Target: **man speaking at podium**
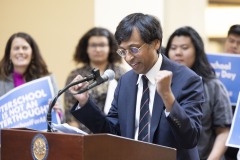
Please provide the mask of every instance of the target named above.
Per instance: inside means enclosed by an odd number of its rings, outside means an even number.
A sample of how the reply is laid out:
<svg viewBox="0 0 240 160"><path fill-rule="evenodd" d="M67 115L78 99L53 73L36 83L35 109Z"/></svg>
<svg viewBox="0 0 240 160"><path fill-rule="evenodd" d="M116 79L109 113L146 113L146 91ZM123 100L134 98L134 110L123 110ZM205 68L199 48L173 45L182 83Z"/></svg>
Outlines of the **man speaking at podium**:
<svg viewBox="0 0 240 160"><path fill-rule="evenodd" d="M90 98L87 92L73 96L79 101L71 110L73 116L90 129L94 133L109 133L138 140L161 145L171 147L177 149L177 160L199 160L196 146L198 141L201 129L201 116L202 118L201 106L204 100L202 81L200 77L186 67L171 61L159 52L162 40L162 29L159 21L153 16L140 13L135 13L127 16L120 22L116 30L115 37L119 45L118 54L133 68L121 77L116 88L111 108L107 116L102 113ZM73 86L69 89L71 93L75 93L83 88L88 87L88 82ZM77 81L83 77L79 75L72 81Z"/></svg>

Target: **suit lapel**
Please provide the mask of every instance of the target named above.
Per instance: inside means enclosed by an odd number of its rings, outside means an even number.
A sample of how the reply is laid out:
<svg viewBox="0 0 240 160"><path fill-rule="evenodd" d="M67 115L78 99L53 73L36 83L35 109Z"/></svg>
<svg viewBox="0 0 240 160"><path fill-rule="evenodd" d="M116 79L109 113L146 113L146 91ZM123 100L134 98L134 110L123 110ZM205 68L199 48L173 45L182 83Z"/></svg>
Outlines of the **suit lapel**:
<svg viewBox="0 0 240 160"><path fill-rule="evenodd" d="M127 129L127 137L132 138L134 138L135 132L135 118L136 106L137 92L138 88L136 84L137 83L138 75L134 73L134 75L129 77L132 79L129 79L128 84L129 87L128 88L126 91L127 99L126 98L127 120L127 125L126 123Z"/></svg>
<svg viewBox="0 0 240 160"><path fill-rule="evenodd" d="M150 142L153 142L153 137L156 130L159 124L161 117L164 106L163 102L159 95L158 94L156 90L155 97L153 107L151 122L150 135Z"/></svg>

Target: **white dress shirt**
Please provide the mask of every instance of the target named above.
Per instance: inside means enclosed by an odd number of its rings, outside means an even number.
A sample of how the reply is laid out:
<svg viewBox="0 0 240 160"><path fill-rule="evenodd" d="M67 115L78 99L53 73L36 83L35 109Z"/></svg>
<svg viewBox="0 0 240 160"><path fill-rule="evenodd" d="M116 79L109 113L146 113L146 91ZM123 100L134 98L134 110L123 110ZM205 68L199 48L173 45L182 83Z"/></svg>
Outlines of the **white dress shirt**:
<svg viewBox="0 0 240 160"><path fill-rule="evenodd" d="M153 107L154 99L156 91L156 84L155 77L160 69L162 62L162 56L163 55L159 54L159 57L157 61L154 65L145 76L149 79L148 83L150 95L149 107L150 115L150 119L151 121ZM143 89L143 83L141 79L142 75L141 73L138 78L137 84L135 85L138 85L137 97L136 104L135 122L135 134L134 139L137 140L138 140L139 121L140 113L140 107L142 95Z"/></svg>

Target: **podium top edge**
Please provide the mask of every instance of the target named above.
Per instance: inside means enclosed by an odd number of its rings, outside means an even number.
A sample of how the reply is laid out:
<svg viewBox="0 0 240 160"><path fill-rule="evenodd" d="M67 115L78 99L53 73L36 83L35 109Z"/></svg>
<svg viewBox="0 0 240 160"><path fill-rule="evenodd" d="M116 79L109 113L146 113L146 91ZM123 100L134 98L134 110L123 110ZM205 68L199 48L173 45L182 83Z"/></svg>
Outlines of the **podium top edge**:
<svg viewBox="0 0 240 160"><path fill-rule="evenodd" d="M107 133L96 133L98 134L94 134L84 135L84 137L98 137L107 136L111 137L124 139L130 141L132 141L138 143L143 143L154 146L158 146L162 147L176 151L178 149L174 148L165 146L152 143L151 143L140 141L133 139L121 136L111 134Z"/></svg>

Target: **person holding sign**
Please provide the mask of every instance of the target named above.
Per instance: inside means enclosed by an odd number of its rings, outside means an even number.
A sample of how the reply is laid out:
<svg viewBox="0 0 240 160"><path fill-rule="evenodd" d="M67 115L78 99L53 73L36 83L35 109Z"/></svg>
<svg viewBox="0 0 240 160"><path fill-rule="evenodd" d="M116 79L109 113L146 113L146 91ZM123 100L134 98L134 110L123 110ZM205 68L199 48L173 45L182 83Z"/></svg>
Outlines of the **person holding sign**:
<svg viewBox="0 0 240 160"><path fill-rule="evenodd" d="M57 93L57 86L55 81L53 77L48 70L45 62L41 54L38 46L34 39L28 34L23 32L19 32L12 35L7 42L4 55L0 63L0 97L6 93L14 88L31 81L45 76L51 75L51 79L52 83L55 93ZM59 105L54 106L55 110L59 115L62 120L63 118L63 108Z"/></svg>
<svg viewBox="0 0 240 160"><path fill-rule="evenodd" d="M195 71L198 75L202 77L204 84L204 88L205 102L202 107L203 114L202 123L202 130L198 144L199 158L203 160L221 159L223 156L226 149L225 143L230 130L230 127L232 119L232 113L230 101L227 91L224 85L216 78L215 73L213 69L208 61L205 53L204 46L203 42L200 36L193 28L188 26L179 28L173 32L168 41L166 48L166 56L172 60L188 67Z"/></svg>

